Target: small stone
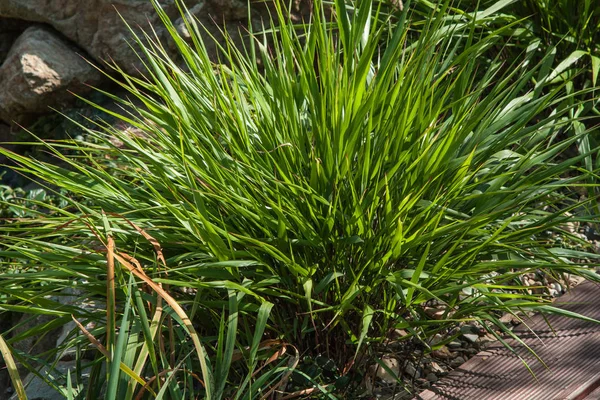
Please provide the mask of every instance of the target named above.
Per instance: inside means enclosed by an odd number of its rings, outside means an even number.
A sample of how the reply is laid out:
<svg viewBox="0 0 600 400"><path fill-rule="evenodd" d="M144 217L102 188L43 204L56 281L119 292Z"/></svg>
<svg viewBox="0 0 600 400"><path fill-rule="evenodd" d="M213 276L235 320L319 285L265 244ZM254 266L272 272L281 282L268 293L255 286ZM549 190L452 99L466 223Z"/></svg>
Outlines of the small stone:
<svg viewBox="0 0 600 400"><path fill-rule="evenodd" d="M401 339L407 336L408 336L408 332L406 330L400 329L394 329L391 335L393 339Z"/></svg>
<svg viewBox="0 0 600 400"><path fill-rule="evenodd" d="M415 367L412 362L408 361L404 369L404 374L409 377L417 379L420 378L420 375L418 371Z"/></svg>
<svg viewBox="0 0 600 400"><path fill-rule="evenodd" d="M462 343L458 341L453 341L449 343L448 342L447 347L450 349L457 349L462 347Z"/></svg>
<svg viewBox="0 0 600 400"><path fill-rule="evenodd" d="M587 241L588 239L586 235L582 233L575 233L573 234L576 238L577 237L583 240L583 241Z"/></svg>
<svg viewBox="0 0 600 400"><path fill-rule="evenodd" d="M568 222L564 225L564 229L569 232L571 233L575 233L577 231L577 227L575 223L573 222Z"/></svg>
<svg viewBox="0 0 600 400"><path fill-rule="evenodd" d="M484 344L497 341L497 339L493 334L489 333L488 333L485 335L480 337L479 339L479 343Z"/></svg>
<svg viewBox="0 0 600 400"><path fill-rule="evenodd" d="M445 310L446 312L445 308L441 307L425 307L424 310L426 314L430 317L435 320L440 320L444 318Z"/></svg>
<svg viewBox="0 0 600 400"><path fill-rule="evenodd" d="M506 313L500 318L500 322L507 324L511 323L512 324L517 324L520 322L517 317L510 313Z"/></svg>
<svg viewBox="0 0 600 400"><path fill-rule="evenodd" d="M444 338L443 337L441 334L435 334L431 340L430 346L434 346L438 344L443 341Z"/></svg>
<svg viewBox="0 0 600 400"><path fill-rule="evenodd" d="M421 387L426 389L431 387L431 382L423 378L417 380L417 384Z"/></svg>
<svg viewBox="0 0 600 400"><path fill-rule="evenodd" d="M549 283L549 279L548 281L547 275L546 277L545 275L541 277L541 279L544 285L548 285Z"/></svg>
<svg viewBox="0 0 600 400"><path fill-rule="evenodd" d="M432 372L437 373L442 373L446 372L446 370L440 366L437 362L433 361L431 363L431 368Z"/></svg>
<svg viewBox="0 0 600 400"><path fill-rule="evenodd" d="M452 360L452 361L450 365L452 368L456 368L460 366L466 362L464 358L460 356Z"/></svg>
<svg viewBox="0 0 600 400"><path fill-rule="evenodd" d="M478 350L474 348L468 348L467 350L467 354L472 355L476 355L478 352Z"/></svg>
<svg viewBox="0 0 600 400"><path fill-rule="evenodd" d="M552 284L555 291L559 293L563 293L563 288L561 284L557 282L555 282Z"/></svg>
<svg viewBox="0 0 600 400"><path fill-rule="evenodd" d="M586 279L582 277L575 275L571 275L569 278L569 283L571 287L577 286L578 285Z"/></svg>
<svg viewBox="0 0 600 400"><path fill-rule="evenodd" d="M537 281L531 286L535 286L534 287L532 290L534 294L544 294L545 292L545 288L542 283L542 282Z"/></svg>
<svg viewBox="0 0 600 400"><path fill-rule="evenodd" d="M433 373L429 373L426 377L426 378L429 382L434 383L438 381L438 379L437 375Z"/></svg>
<svg viewBox="0 0 600 400"><path fill-rule="evenodd" d="M462 337L471 343L475 343L478 340L479 336L479 335L471 333L466 333L468 334L463 334Z"/></svg>
<svg viewBox="0 0 600 400"><path fill-rule="evenodd" d="M432 356L434 357L443 359L454 358L455 354L453 353L444 345L439 348L439 349L432 351Z"/></svg>
<svg viewBox="0 0 600 400"><path fill-rule="evenodd" d="M392 383L397 382L398 378L400 374L400 365L397 359L386 355L382 357L381 361L388 369L381 367L377 368L377 377L387 383ZM390 369L391 373L387 371Z"/></svg>

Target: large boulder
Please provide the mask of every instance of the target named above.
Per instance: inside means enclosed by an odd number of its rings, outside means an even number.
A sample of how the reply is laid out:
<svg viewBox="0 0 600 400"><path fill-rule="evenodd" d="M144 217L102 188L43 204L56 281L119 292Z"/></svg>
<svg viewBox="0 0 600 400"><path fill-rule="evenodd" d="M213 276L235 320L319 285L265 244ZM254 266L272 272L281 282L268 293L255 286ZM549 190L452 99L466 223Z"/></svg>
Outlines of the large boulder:
<svg viewBox="0 0 600 400"><path fill-rule="evenodd" d="M84 1L62 0L1 0L0 5L0 16L45 23L53 27L67 38L82 48L97 61L107 61L112 59L131 72L135 72L136 66L136 57L129 47L128 40L131 36L120 18L119 13L133 26L138 25L148 27L148 22L155 23L157 19L150 0L88 0Z"/></svg>
<svg viewBox="0 0 600 400"><path fill-rule="evenodd" d="M76 49L66 43L53 30L40 26L33 26L26 29L13 45L5 61L0 67L0 119L10 123L28 123L31 117L48 112L48 106L58 107L63 106L75 99L70 92L81 93L89 89L85 84L96 85L102 80L102 74L92 66L78 54Z"/></svg>
<svg viewBox="0 0 600 400"><path fill-rule="evenodd" d="M143 29L149 31L150 24L161 40L168 39L150 0L88 0L84 1L72 0L0 0L0 16L45 23L50 25L84 50L97 62L114 61L129 74L138 74L141 68L138 57L130 47L132 38L129 28L123 23L123 19L135 30ZM214 24L213 19L218 22L246 17L246 2L242 0L211 0L207 2L196 0L187 0L186 5L195 10L195 14L204 24ZM169 17L173 20L180 16L174 0L158 0Z"/></svg>

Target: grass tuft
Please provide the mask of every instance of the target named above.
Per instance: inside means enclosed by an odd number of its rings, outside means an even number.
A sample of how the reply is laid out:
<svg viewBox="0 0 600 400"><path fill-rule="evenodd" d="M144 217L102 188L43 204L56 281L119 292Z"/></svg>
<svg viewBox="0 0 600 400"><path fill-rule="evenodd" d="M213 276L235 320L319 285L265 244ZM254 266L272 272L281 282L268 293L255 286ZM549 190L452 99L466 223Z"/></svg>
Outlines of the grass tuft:
<svg viewBox="0 0 600 400"><path fill-rule="evenodd" d="M104 123L86 131L94 142L65 141L41 144L58 162L48 163L0 149L22 172L53 188L68 206L7 225L2 234L0 292L11 299L5 309L74 317L83 333L64 345L107 342L106 351L94 360L87 396L127 398L264 398L277 392L287 399L302 395L349 396L359 390L360 382L350 383L351 370L366 368L362 357L388 341L392 331L402 330L429 351L428 339L461 323L476 322L493 334L513 334L498 318L502 313L532 310L556 313L547 294L529 291L519 279L524 273L539 271L552 276L568 273L600 280L583 260L591 256L562 239L566 220L586 220L597 199L578 196L596 174L581 163L593 150L568 158L565 151L589 137L586 129L563 136L579 104L574 93L553 81L565 64L533 41L517 60L506 61L489 50L502 45L512 25L490 31L485 24L511 2L506 1L471 17L446 19L450 1L440 1L424 24L408 0L392 13L383 12L379 3L365 0L350 6L336 0L332 21L326 18L326 6L316 0L310 21L294 25L286 20L287 9L277 1L274 9L275 29L253 32L240 49L229 36L220 47L220 64L209 59L201 26L191 18L185 22L192 41L183 40L156 1L152 0L178 51L177 61L152 34L137 38L139 54L147 69L144 77L128 76L116 65L126 97L105 94L125 107L122 114L104 110L130 127L126 131ZM53 310L47 296L77 286L83 301L104 298L107 306L103 310L58 306ZM311 358L332 367L327 374L304 368ZM92 332L82 329L88 322L96 325Z"/></svg>

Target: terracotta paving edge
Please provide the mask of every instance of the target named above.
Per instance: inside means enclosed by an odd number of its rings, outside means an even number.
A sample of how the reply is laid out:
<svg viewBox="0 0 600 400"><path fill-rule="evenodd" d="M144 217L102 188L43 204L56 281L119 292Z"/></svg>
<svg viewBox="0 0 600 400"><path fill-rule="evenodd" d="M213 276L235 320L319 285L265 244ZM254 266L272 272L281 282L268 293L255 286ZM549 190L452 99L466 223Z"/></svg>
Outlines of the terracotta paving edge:
<svg viewBox="0 0 600 400"><path fill-rule="evenodd" d="M505 361L510 354L500 346L494 345L483 350L428 389L415 396L412 400L461 400L465 399L492 400L600 400L600 328L599 324L581 323L573 323L571 318L552 316L559 328L557 333L551 337L544 335L545 347L554 348L552 356L556 355L555 360L565 358L566 365L562 368L555 364L553 373L542 380L537 387L527 389L527 384L521 387L519 379L514 379L513 385L506 383L499 384L498 380L503 377L505 379L519 372L515 365ZM600 284L585 281L565 295L558 298L554 304L600 321ZM531 318L537 328L543 332L543 317L537 315ZM528 344L532 343L530 339L524 339ZM582 372L582 367L587 367L587 371ZM573 360L578 362L574 367Z"/></svg>
<svg viewBox="0 0 600 400"><path fill-rule="evenodd" d="M590 394L600 387L600 371L592 378L578 388L566 397L565 396L564 400L583 400L587 398Z"/></svg>

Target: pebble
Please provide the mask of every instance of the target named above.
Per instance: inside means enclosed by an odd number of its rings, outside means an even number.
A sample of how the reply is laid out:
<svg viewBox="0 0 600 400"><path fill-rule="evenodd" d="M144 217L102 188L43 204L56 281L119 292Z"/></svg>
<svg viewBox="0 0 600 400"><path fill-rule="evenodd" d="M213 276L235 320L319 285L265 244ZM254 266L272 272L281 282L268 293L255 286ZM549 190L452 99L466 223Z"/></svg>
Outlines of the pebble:
<svg viewBox="0 0 600 400"><path fill-rule="evenodd" d="M537 281L531 286L536 286L532 290L534 294L544 294L545 292L545 288L542 282Z"/></svg>
<svg viewBox="0 0 600 400"><path fill-rule="evenodd" d="M430 387L431 387L431 383L427 380L423 378L419 379L418 378L417 382L422 388L426 389Z"/></svg>
<svg viewBox="0 0 600 400"><path fill-rule="evenodd" d="M436 320L440 320L444 318L444 315L446 311L443 307L425 307L424 310L427 315Z"/></svg>
<svg viewBox="0 0 600 400"><path fill-rule="evenodd" d="M400 329L394 329L391 337L393 339L401 339L407 336L408 336L408 332L406 330Z"/></svg>
<svg viewBox="0 0 600 400"><path fill-rule="evenodd" d="M512 314L507 312L500 318L500 322L504 323L505 324L510 324L508 323L515 325L519 323L520 323L519 319Z"/></svg>
<svg viewBox="0 0 600 400"><path fill-rule="evenodd" d="M437 375L433 373L429 373L426 377L426 378L429 382L434 383L438 381L438 379Z"/></svg>
<svg viewBox="0 0 600 400"><path fill-rule="evenodd" d="M444 337L440 334L435 334L431 340L430 345L430 346L434 346L438 344L443 341Z"/></svg>
<svg viewBox="0 0 600 400"><path fill-rule="evenodd" d="M431 363L431 369L433 373L442 373L446 372L446 370L440 366L437 362L433 361Z"/></svg>
<svg viewBox="0 0 600 400"><path fill-rule="evenodd" d="M462 347L462 343L458 341L452 341L447 344L447 347L450 349L457 349Z"/></svg>
<svg viewBox="0 0 600 400"><path fill-rule="evenodd" d="M570 286L573 287L578 285L586 279L582 277L574 275L570 275L568 279L569 283Z"/></svg>
<svg viewBox="0 0 600 400"><path fill-rule="evenodd" d="M412 378L416 378L416 379L420 378L420 375L418 371L415 367L412 362L408 361L404 369L404 374Z"/></svg>
<svg viewBox="0 0 600 400"><path fill-rule="evenodd" d="M445 345L443 346L442 346L437 350L432 351L432 356L435 357L439 358L444 359L454 358L455 354L455 353L450 352L450 351Z"/></svg>
<svg viewBox="0 0 600 400"><path fill-rule="evenodd" d="M471 333L466 333L468 334L463 334L462 337L471 343L475 343L478 340L479 336L479 335Z"/></svg>
<svg viewBox="0 0 600 400"><path fill-rule="evenodd" d="M557 282L555 282L552 284L554 289L559 293L561 293L563 292L563 288L561 284Z"/></svg>
<svg viewBox="0 0 600 400"><path fill-rule="evenodd" d="M388 356L383 356L381 361L392 373L388 372L388 370L381 367L377 368L377 377L387 383L393 383L397 382L398 377L400 374L400 366L399 361L395 358Z"/></svg>
<svg viewBox="0 0 600 400"><path fill-rule="evenodd" d="M476 355L478 353L478 349L472 348L468 348L467 350L467 354L472 355Z"/></svg>
<svg viewBox="0 0 600 400"><path fill-rule="evenodd" d="M577 231L577 227L575 223L573 222L569 222L565 223L564 227L567 231L571 233L575 233Z"/></svg>
<svg viewBox="0 0 600 400"><path fill-rule="evenodd" d="M497 337L490 333L485 334L487 335L482 336L479 338L479 342L481 345L485 345L487 343L493 342L497 341Z"/></svg>
<svg viewBox="0 0 600 400"><path fill-rule="evenodd" d="M450 366L452 368L456 368L460 366L466 362L466 360L462 357L460 356L451 361Z"/></svg>

